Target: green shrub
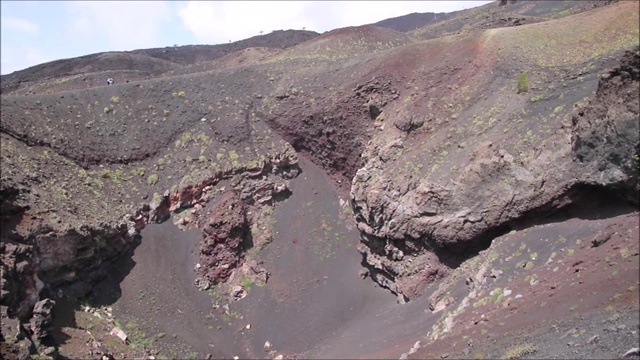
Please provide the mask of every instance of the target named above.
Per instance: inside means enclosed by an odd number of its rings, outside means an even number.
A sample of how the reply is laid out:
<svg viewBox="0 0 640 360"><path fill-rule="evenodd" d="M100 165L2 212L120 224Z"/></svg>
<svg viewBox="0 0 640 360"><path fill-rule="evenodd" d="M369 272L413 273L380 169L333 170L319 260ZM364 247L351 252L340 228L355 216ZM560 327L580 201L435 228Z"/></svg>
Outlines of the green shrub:
<svg viewBox="0 0 640 360"><path fill-rule="evenodd" d="M113 173L112 178L113 180L118 181L122 179L123 177L123 171L121 169L118 169Z"/></svg>
<svg viewBox="0 0 640 360"><path fill-rule="evenodd" d="M110 103L117 104L118 104L120 100L118 96L113 96L114 97L111 97L110 101L112 102Z"/></svg>
<svg viewBox="0 0 640 360"><path fill-rule="evenodd" d="M528 92L529 88L528 78L526 72L522 72L518 78L517 85L517 90L518 94Z"/></svg>
<svg viewBox="0 0 640 360"><path fill-rule="evenodd" d="M151 174L147 179L148 186L149 185L155 185L157 183L158 179L158 175L156 174Z"/></svg>
<svg viewBox="0 0 640 360"><path fill-rule="evenodd" d="M146 169L143 167L139 167L141 168L134 169L132 172L133 174L141 177L144 176Z"/></svg>
<svg viewBox="0 0 640 360"><path fill-rule="evenodd" d="M520 344L510 347L502 357L504 359L517 359L523 356L535 353L537 349L534 345L530 344Z"/></svg>
<svg viewBox="0 0 640 360"><path fill-rule="evenodd" d="M105 114L110 112L111 110L112 109L108 107L104 107L103 111Z"/></svg>

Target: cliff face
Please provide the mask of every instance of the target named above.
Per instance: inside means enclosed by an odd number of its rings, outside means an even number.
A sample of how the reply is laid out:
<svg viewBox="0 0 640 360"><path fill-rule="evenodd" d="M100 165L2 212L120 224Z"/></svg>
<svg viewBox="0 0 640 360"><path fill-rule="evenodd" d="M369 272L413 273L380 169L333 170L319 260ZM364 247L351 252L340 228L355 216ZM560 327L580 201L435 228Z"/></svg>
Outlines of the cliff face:
<svg viewBox="0 0 640 360"><path fill-rule="evenodd" d="M457 149L468 159L461 164L448 164L449 168L459 167L459 173L452 177L427 176L415 178L393 177L388 170L390 154L403 150L403 140L399 139L383 146L368 147L368 163L356 173L351 188L352 203L363 239L359 249L377 282L409 300L422 294L426 286L460 263L465 258L487 246L492 238L516 228L520 222L544 222L544 218L560 210L602 193L610 194L612 203L619 197L638 205L638 97L638 48L624 55L615 68L604 73L598 81L596 95L588 102L572 111L570 124L564 120L543 143L528 151L525 156L515 157L509 151L509 140L485 142Z"/></svg>
<svg viewBox="0 0 640 360"><path fill-rule="evenodd" d="M638 173L640 146L638 139L639 125L638 121L639 111L638 83L640 74L640 53L637 49L627 52L615 68L602 74L595 96L589 103L575 111L572 118L572 151L574 162L585 169L586 175L583 181L589 184L608 187L617 190L620 195L637 205L639 201Z"/></svg>

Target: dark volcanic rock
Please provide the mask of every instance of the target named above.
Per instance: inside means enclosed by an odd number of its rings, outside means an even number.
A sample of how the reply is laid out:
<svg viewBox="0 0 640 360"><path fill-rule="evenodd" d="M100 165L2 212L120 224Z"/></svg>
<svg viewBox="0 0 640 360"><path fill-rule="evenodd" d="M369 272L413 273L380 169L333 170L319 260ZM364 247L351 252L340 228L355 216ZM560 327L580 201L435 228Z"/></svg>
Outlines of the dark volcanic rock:
<svg viewBox="0 0 640 360"><path fill-rule="evenodd" d="M33 316L30 322L33 333L36 339L41 340L49 336L53 328L53 324L52 311L55 301L47 298L36 303L33 310Z"/></svg>
<svg viewBox="0 0 640 360"><path fill-rule="evenodd" d="M602 75L595 97L586 106L574 111L573 120L572 143L576 161L585 166L585 170L591 172L592 183L610 186L621 189L623 195L637 204L639 191L638 172L640 148L639 133L640 100L638 95L638 80L640 76L640 47L627 53L622 58L620 66Z"/></svg>
<svg viewBox="0 0 640 360"><path fill-rule="evenodd" d="M408 116L397 119L394 123L394 126L399 130L405 132L410 132L420 127L425 123L424 119L418 117Z"/></svg>

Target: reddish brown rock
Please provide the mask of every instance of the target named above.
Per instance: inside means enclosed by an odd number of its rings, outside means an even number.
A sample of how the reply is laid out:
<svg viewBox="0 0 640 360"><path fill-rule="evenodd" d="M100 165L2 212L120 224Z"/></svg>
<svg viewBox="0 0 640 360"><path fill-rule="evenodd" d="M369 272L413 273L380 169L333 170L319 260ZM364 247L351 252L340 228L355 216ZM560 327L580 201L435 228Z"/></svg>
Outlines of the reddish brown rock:
<svg viewBox="0 0 640 360"><path fill-rule="evenodd" d="M246 216L246 207L235 192L226 192L211 210L211 214L203 226L203 236L200 246L200 262L201 266L198 270L201 275L212 283L217 284L226 281L234 270L242 264L243 260L244 243L249 233L249 227Z"/></svg>

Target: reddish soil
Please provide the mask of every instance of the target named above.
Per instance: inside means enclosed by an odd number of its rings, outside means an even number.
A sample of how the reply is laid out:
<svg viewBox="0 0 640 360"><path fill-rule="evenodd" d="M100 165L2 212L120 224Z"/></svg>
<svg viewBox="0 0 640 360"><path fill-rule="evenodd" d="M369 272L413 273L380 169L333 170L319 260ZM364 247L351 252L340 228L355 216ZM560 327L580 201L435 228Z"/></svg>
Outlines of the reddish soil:
<svg viewBox="0 0 640 360"><path fill-rule="evenodd" d="M527 343L540 344L532 357L577 357L614 358L623 354L639 339L637 316L639 296L639 219L636 213L603 219L577 219L541 225L495 239L489 252L498 255L488 268L503 271L496 279L488 277L485 294L496 288L509 289L512 293L496 302L489 301L487 305L480 305L480 297L471 300L470 306L454 319L456 326L453 331L433 342L423 343L423 347L413 358L438 357L446 353L453 357L479 355L490 358L502 356L510 346ZM551 328L557 334L575 327L579 332L569 339L554 337L539 342ZM626 324L626 331L620 334L607 330L607 324ZM587 344L588 339L595 335L606 342ZM592 240L609 238L604 244L594 248ZM487 334L487 339L466 342L459 339L477 339L479 334ZM464 295L467 286L462 278L458 286ZM566 344L570 339L576 344L575 349L568 348ZM629 229L622 232L616 229Z"/></svg>

